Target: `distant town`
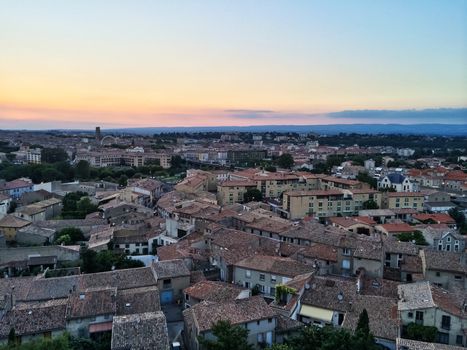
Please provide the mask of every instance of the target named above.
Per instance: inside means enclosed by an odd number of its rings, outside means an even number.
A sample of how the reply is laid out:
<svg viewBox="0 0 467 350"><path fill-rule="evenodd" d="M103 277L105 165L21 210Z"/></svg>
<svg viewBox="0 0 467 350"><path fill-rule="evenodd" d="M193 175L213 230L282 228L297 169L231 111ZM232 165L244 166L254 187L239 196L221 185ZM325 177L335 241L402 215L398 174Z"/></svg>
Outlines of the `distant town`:
<svg viewBox="0 0 467 350"><path fill-rule="evenodd" d="M350 133L214 131L143 134L110 131L96 127L94 131L26 131L0 130L0 349L34 349L47 344L55 349L245 350L250 349L296 350L309 349L381 349L398 350L427 349L455 350L467 347L467 138L455 136Z"/></svg>

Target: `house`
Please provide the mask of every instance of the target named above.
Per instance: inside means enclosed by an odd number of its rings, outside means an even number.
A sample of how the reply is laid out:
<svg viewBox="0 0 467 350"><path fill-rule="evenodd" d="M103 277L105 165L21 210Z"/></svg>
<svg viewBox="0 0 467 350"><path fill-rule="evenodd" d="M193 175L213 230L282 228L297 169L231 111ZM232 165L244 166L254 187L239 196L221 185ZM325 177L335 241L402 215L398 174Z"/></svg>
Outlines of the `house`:
<svg viewBox="0 0 467 350"><path fill-rule="evenodd" d="M0 219L7 215L11 202L11 198L7 195L0 193Z"/></svg>
<svg viewBox="0 0 467 350"><path fill-rule="evenodd" d="M170 304L176 302L182 302L184 298L183 290L190 285L190 273L183 260L179 259L174 260L170 260L154 262L152 266L155 275L157 279L157 285L160 291L160 298L161 304Z"/></svg>
<svg viewBox="0 0 467 350"><path fill-rule="evenodd" d="M316 276L310 283L310 287L305 291L301 299L301 306L296 318L303 323L321 326L327 325L334 326L342 326L346 313L352 308L352 303L355 299L357 292L356 284L355 280L341 277L320 276Z"/></svg>
<svg viewBox="0 0 467 350"><path fill-rule="evenodd" d="M22 228L31 224L31 222L24 219L19 218L10 214L9 214L0 219L0 233L4 235L6 241L15 241L17 231Z"/></svg>
<svg viewBox="0 0 467 350"><path fill-rule="evenodd" d="M160 181L153 179L145 178L147 179L142 179L132 183L128 186L135 192L143 194L148 196L149 200L144 206L152 207L156 202L158 198L160 198L163 192L163 185Z"/></svg>
<svg viewBox="0 0 467 350"><path fill-rule="evenodd" d="M464 252L466 248L466 236L460 235L457 231L450 229L436 229L428 227L423 231L425 239L433 246L433 248L439 251L452 251L457 253Z"/></svg>
<svg viewBox="0 0 467 350"><path fill-rule="evenodd" d="M425 279L431 282L435 285L448 289L458 286L465 288L467 288L467 266L464 255L461 253L450 252L446 251L428 250L424 250L420 252L423 263Z"/></svg>
<svg viewBox="0 0 467 350"><path fill-rule="evenodd" d="M353 302L351 308L346 314L341 327L353 332L356 330L360 314L364 309L367 310L369 321L369 328L375 339L376 344L379 344L383 346L387 349L395 350L396 346L396 340L399 334L399 329L397 309L397 299L389 297L372 295L358 295Z"/></svg>
<svg viewBox="0 0 467 350"><path fill-rule="evenodd" d="M249 289L257 288L259 292L267 298L274 298L276 287L289 281L295 276L310 272L314 269L310 266L292 259L275 256L255 255L234 263L234 283Z"/></svg>
<svg viewBox="0 0 467 350"><path fill-rule="evenodd" d="M428 280L409 284L402 284L398 286L398 296L399 294L398 308L402 330L402 335L406 334L408 326L413 323L424 326L431 326L437 328L436 342L444 344L463 346L466 344L466 339L465 330L467 319L465 311L466 295L454 293L433 285Z"/></svg>
<svg viewBox="0 0 467 350"><path fill-rule="evenodd" d="M108 227L101 230L100 229L91 233L88 243L88 249L93 250L97 252L104 250L109 250L109 245L112 241L114 237L114 233L115 227Z"/></svg>
<svg viewBox="0 0 467 350"><path fill-rule="evenodd" d="M160 311L159 294L156 285L156 277L151 267L112 271L92 274L73 275L62 277L46 278L42 276L27 278L10 278L0 279L0 289L4 295L0 299L7 308L0 308L0 343L6 343L12 324L14 327L19 341L25 341L41 337L53 337L66 331L75 336L90 336L112 331L112 322L115 317L130 315L135 313Z"/></svg>
<svg viewBox="0 0 467 350"><path fill-rule="evenodd" d="M413 185L409 178L404 176L399 172L394 172L396 173L391 173L379 179L377 184L378 190L393 189L397 192L413 192Z"/></svg>
<svg viewBox="0 0 467 350"><path fill-rule="evenodd" d="M425 199L424 207L426 211L434 213L447 213L451 208L455 207L455 203L451 202L451 197L449 193L436 191L426 194Z"/></svg>
<svg viewBox="0 0 467 350"><path fill-rule="evenodd" d="M396 215L393 210L385 209L370 209L368 210L360 210L358 214L361 217L368 217L372 219L374 221L379 224L383 224L387 222L393 221L395 219Z"/></svg>
<svg viewBox="0 0 467 350"><path fill-rule="evenodd" d="M451 228L455 229L456 227L456 221L449 215L445 213L419 213L412 216L412 220L416 223L420 223L429 224L431 223L436 224L442 224L446 225Z"/></svg>
<svg viewBox="0 0 467 350"><path fill-rule="evenodd" d="M212 326L221 320L228 321L233 325L239 326L249 331L247 341L256 348L259 346L271 346L275 340L275 332L277 319L276 314L273 309L269 307L262 297L258 296L249 298L220 303L204 301L189 308L183 311L185 330L185 342L188 347L193 350L199 350L200 348L198 337L204 337L207 339L216 339L212 332Z"/></svg>
<svg viewBox="0 0 467 350"><path fill-rule="evenodd" d="M29 192L25 192L18 201L18 204L23 206L36 203L44 200L52 198L56 195L44 189L35 190L36 186L34 186L35 191Z"/></svg>
<svg viewBox="0 0 467 350"><path fill-rule="evenodd" d="M51 198L31 204L27 205L17 208L16 211L12 214L18 217L23 218L29 221L34 222L49 220L61 214L62 206L62 200L55 198Z"/></svg>
<svg viewBox="0 0 467 350"><path fill-rule="evenodd" d="M383 240L384 264L384 268L383 277L390 280L409 282L419 279L421 274L423 276L422 266L422 262L418 255L419 253L419 248L411 242L402 242L394 237L388 237Z"/></svg>
<svg viewBox="0 0 467 350"><path fill-rule="evenodd" d="M20 198L24 193L33 191L33 184L31 180L26 178L17 179L12 181L0 183L0 193L8 196L16 200Z"/></svg>
<svg viewBox="0 0 467 350"><path fill-rule="evenodd" d="M328 219L331 225L340 229L360 234L371 235L374 231L374 225L376 225L375 221L369 217L359 216L354 217L332 217Z"/></svg>
<svg viewBox="0 0 467 350"><path fill-rule="evenodd" d="M18 302L10 295L6 295L12 301L8 306L8 310L1 319L0 326L0 344L7 344L9 333L14 327L16 339L21 342L24 342L41 339L45 337L55 337L63 334L66 330L66 312L68 303L66 299L50 300L35 302Z"/></svg>
<svg viewBox="0 0 467 350"><path fill-rule="evenodd" d="M112 330L112 318L116 313L117 307L116 301L117 287L102 287L97 289L82 290L71 294L68 299L67 318L67 329L73 336L86 337L98 330L99 332Z"/></svg>
<svg viewBox="0 0 467 350"><path fill-rule="evenodd" d="M122 316L113 317L112 327L111 350L125 350L129 349L136 350L170 350L170 345L167 324L164 312L159 311L155 312L147 312Z"/></svg>
<svg viewBox="0 0 467 350"><path fill-rule="evenodd" d="M155 239L157 234L150 231L133 230L123 229L115 229L113 236L113 243L115 248L118 248L125 252L128 255L137 254L137 255L141 254L146 255L152 253L152 244Z"/></svg>
<svg viewBox="0 0 467 350"><path fill-rule="evenodd" d="M192 285L184 290L185 300L185 308L191 307L203 301L221 302L225 302L248 298L251 296L251 291L236 285L217 281L203 280Z"/></svg>
<svg viewBox="0 0 467 350"><path fill-rule="evenodd" d="M314 267L316 273L320 275L326 275L331 273L336 267L334 266L338 263L338 258L337 247L327 244L317 243L313 243L300 249L297 253L295 257L298 261L305 263Z"/></svg>
<svg viewBox="0 0 467 350"><path fill-rule="evenodd" d="M386 223L388 224L384 224L375 226L375 232L376 232L382 235L389 236L395 235L403 233L410 233L415 232L416 228L405 223Z"/></svg>

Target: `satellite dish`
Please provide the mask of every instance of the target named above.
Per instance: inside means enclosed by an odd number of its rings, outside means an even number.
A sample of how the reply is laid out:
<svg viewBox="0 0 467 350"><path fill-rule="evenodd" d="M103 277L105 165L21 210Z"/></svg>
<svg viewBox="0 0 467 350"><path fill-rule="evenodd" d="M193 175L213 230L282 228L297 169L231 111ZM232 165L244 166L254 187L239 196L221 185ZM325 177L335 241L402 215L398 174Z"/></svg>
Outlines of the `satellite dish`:
<svg viewBox="0 0 467 350"><path fill-rule="evenodd" d="M307 290L310 289L310 286L307 282L305 285L305 289Z"/></svg>
<svg viewBox="0 0 467 350"><path fill-rule="evenodd" d="M337 297L339 301L342 301L344 297L342 293L343 292L340 292Z"/></svg>

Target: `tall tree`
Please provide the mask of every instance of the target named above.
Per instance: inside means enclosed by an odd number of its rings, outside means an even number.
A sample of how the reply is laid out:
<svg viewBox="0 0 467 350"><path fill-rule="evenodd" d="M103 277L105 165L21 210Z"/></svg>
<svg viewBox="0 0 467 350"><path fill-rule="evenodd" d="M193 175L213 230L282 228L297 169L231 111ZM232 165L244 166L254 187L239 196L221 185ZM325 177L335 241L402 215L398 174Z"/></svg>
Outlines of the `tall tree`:
<svg viewBox="0 0 467 350"><path fill-rule="evenodd" d="M263 197L261 191L255 188L253 189L248 189L244 194L244 202L247 203L253 201L262 201Z"/></svg>
<svg viewBox="0 0 467 350"><path fill-rule="evenodd" d="M289 169L294 165L294 160L292 155L287 153L285 153L283 154L277 158L277 162L278 166L282 168Z"/></svg>
<svg viewBox="0 0 467 350"><path fill-rule="evenodd" d="M365 334L368 335L370 332L369 322L369 318L368 313L366 309L362 309L364 310L360 313L357 325L356 332L361 331Z"/></svg>
<svg viewBox="0 0 467 350"><path fill-rule="evenodd" d="M77 178L82 179L88 179L90 176L90 166L88 162L84 160L81 160L76 164L75 171Z"/></svg>
<svg viewBox="0 0 467 350"><path fill-rule="evenodd" d="M68 159L68 154L61 148L43 148L41 152L41 158L42 162L47 163L55 163L65 161Z"/></svg>

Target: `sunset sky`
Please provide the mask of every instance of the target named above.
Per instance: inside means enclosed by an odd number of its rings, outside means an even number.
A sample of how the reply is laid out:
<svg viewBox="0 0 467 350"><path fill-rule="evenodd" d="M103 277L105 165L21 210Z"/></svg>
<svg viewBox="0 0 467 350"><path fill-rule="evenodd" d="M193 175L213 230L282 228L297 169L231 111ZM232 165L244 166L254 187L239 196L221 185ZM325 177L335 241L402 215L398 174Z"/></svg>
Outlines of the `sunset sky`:
<svg viewBox="0 0 467 350"><path fill-rule="evenodd" d="M272 124L316 124L362 122L376 122L365 116L342 119L325 114L342 110L456 108L467 107L467 1L393 0L381 1L365 0L302 0L160 0L0 0L0 128L90 128L96 125L108 127L239 125Z"/></svg>

